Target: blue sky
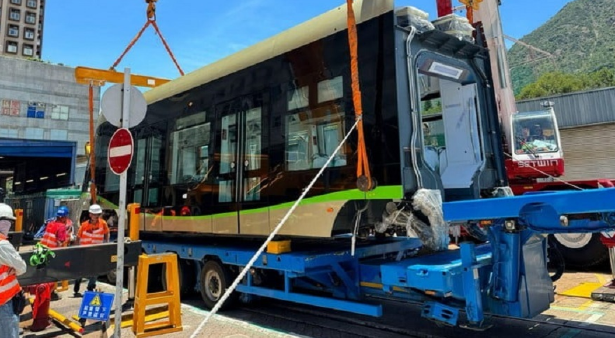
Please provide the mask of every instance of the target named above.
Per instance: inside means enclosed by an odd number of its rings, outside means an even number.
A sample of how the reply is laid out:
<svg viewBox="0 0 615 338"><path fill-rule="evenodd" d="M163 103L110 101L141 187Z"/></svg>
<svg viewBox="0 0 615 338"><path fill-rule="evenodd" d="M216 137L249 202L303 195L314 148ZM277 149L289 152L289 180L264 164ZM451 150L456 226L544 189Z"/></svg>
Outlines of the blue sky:
<svg viewBox="0 0 615 338"><path fill-rule="evenodd" d="M223 1L205 0L159 0L157 7L157 23L183 70L187 73L251 45L320 14L345 2L345 0L227 0ZM145 22L145 2L141 0L62 0L46 2L46 10L42 60L68 65L107 69L114 63ZM500 9L505 33L516 38L526 35L557 13L569 0L503 0ZM149 27L115 70L122 71L127 66L134 73L167 78L177 78L179 73L152 27ZM432 20L437 17L435 0L396 0L396 6L410 5L428 12ZM460 4L454 0L454 5Z"/></svg>

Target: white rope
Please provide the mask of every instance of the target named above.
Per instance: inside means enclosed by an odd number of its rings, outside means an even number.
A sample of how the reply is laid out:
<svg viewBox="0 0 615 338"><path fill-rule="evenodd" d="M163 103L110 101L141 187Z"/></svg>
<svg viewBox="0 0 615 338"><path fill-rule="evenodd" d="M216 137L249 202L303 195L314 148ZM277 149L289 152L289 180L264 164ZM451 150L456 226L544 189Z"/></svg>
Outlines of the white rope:
<svg viewBox="0 0 615 338"><path fill-rule="evenodd" d="M337 153L357 126L362 117L359 116L350 130L331 155L323 166L298 199L272 232L263 244L251 259L241 272L214 307L200 324L195 331L190 337L192 338L196 338L205 325L213 315L217 313L226 300L251 268L257 259L262 253L270 242L279 231L298 205L322 174Z"/></svg>

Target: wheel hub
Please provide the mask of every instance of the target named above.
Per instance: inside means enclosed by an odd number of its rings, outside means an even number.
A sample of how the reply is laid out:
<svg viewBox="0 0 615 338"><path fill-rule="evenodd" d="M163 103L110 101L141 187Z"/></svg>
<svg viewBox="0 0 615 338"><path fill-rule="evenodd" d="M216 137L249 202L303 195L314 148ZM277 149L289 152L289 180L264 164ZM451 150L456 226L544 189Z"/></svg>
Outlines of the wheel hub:
<svg viewBox="0 0 615 338"><path fill-rule="evenodd" d="M591 241L592 237L592 233L569 233L565 234L555 234L554 236L559 243L568 248L574 249L578 249L582 248L587 245Z"/></svg>
<svg viewBox="0 0 615 338"><path fill-rule="evenodd" d="M219 299L221 295L221 280L219 274L215 271L208 271L206 274L205 282L207 295L211 300L215 301Z"/></svg>

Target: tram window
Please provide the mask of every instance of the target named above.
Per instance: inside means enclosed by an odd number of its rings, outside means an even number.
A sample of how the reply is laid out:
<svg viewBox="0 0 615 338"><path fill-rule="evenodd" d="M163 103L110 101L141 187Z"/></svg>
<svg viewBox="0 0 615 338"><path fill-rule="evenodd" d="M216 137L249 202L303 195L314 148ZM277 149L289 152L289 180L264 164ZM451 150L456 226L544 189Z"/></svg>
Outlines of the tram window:
<svg viewBox="0 0 615 338"><path fill-rule="evenodd" d="M149 205L158 205L158 201L159 189L157 188L152 188L148 190L148 199Z"/></svg>
<svg viewBox="0 0 615 338"><path fill-rule="evenodd" d="M108 164L108 162L106 166L106 171L104 184L105 188L105 192L110 192L119 191L120 180L120 176L112 172Z"/></svg>
<svg viewBox="0 0 615 338"><path fill-rule="evenodd" d="M161 155L160 150L163 146L162 140L157 137L151 140L150 147L150 156L149 166L150 164L149 170L150 182L159 182L161 173Z"/></svg>
<svg viewBox="0 0 615 338"><path fill-rule="evenodd" d="M245 135L246 139L244 153L245 151L245 159L249 165L243 169L248 170L256 170L261 168L261 140L262 132L261 127L262 123L261 118L261 108L260 107L249 110L246 114L246 130Z"/></svg>
<svg viewBox="0 0 615 338"><path fill-rule="evenodd" d="M219 182L219 196L218 201L221 202L231 202L233 201L233 197L234 181L232 180L225 180Z"/></svg>
<svg viewBox="0 0 615 338"><path fill-rule="evenodd" d="M221 123L222 127L221 134L220 169L220 174L228 174L234 169L236 153L237 139L237 119L235 113L227 116L223 116Z"/></svg>
<svg viewBox="0 0 615 338"><path fill-rule="evenodd" d="M199 175L206 176L208 172L209 168L209 146L205 145L200 147L200 157L199 162L200 160L200 165L197 171Z"/></svg>
<svg viewBox="0 0 615 338"><path fill-rule="evenodd" d="M344 97L343 96L343 76L339 76L332 79L326 80L319 82L317 87L318 89L318 103L330 101Z"/></svg>
<svg viewBox="0 0 615 338"><path fill-rule="evenodd" d="M145 165L146 147L147 139L139 139L137 142L135 161L136 159L136 169L134 173L134 180L135 184L143 184L145 177Z"/></svg>
<svg viewBox="0 0 615 338"><path fill-rule="evenodd" d="M296 89L287 92L287 97L288 111L307 107L309 103L309 87L306 86Z"/></svg>
<svg viewBox="0 0 615 338"><path fill-rule="evenodd" d="M292 171L321 168L333 153L343 138L344 125L342 112L332 113L327 110L325 114L321 114L317 111L304 112L291 115L286 118L286 164L287 170ZM346 165L346 158L342 148L330 163L330 167L337 167Z"/></svg>
<svg viewBox="0 0 615 338"><path fill-rule="evenodd" d="M256 201L260 200L260 184L261 178L259 177L250 177L248 178L244 178L244 200L247 201Z"/></svg>
<svg viewBox="0 0 615 338"><path fill-rule="evenodd" d="M207 178L209 160L210 127L210 123L194 126L177 131L172 133L172 147L171 184L192 183L201 182Z"/></svg>
<svg viewBox="0 0 615 338"><path fill-rule="evenodd" d="M133 195L133 199L134 203L138 203L142 204L143 189L135 189Z"/></svg>

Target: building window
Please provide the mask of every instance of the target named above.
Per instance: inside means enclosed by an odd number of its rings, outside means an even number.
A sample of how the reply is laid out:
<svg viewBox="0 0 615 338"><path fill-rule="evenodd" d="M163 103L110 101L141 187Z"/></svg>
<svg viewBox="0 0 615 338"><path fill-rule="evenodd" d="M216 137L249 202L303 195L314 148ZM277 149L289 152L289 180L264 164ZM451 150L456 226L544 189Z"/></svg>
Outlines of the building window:
<svg viewBox="0 0 615 338"><path fill-rule="evenodd" d="M20 108L21 102L17 100L2 100L2 115L19 116L20 114Z"/></svg>
<svg viewBox="0 0 615 338"><path fill-rule="evenodd" d="M24 31L24 38L30 40L34 40L34 34L35 34L33 29L25 28Z"/></svg>
<svg viewBox="0 0 615 338"><path fill-rule="evenodd" d="M27 118L44 118L45 116L45 109L46 105L43 103L31 102L28 104L27 113Z"/></svg>
<svg viewBox="0 0 615 338"><path fill-rule="evenodd" d="M21 0L11 0L10 3L13 4L17 5L21 5Z"/></svg>
<svg viewBox="0 0 615 338"><path fill-rule="evenodd" d="M28 56L33 56L33 47L32 45L24 44L23 47L23 55Z"/></svg>
<svg viewBox="0 0 615 338"><path fill-rule="evenodd" d="M43 139L44 137L44 129L40 128L26 128L25 131L25 138L28 139Z"/></svg>
<svg viewBox="0 0 615 338"><path fill-rule="evenodd" d="M52 109L51 117L52 119L61 120L68 120L69 112L69 108L68 106L60 105L55 105Z"/></svg>
<svg viewBox="0 0 615 338"><path fill-rule="evenodd" d="M17 138L18 136L18 129L14 129L2 128L0 130L0 137L11 138Z"/></svg>
<svg viewBox="0 0 615 338"><path fill-rule="evenodd" d="M31 12L27 12L26 15L25 22L29 24L35 24L36 22L36 14Z"/></svg>
<svg viewBox="0 0 615 338"><path fill-rule="evenodd" d="M50 139L53 140L66 140L68 139L67 130L50 129Z"/></svg>
<svg viewBox="0 0 615 338"><path fill-rule="evenodd" d="M14 9L10 9L9 19L10 18L12 20L19 21L21 16L20 14L20 10Z"/></svg>
<svg viewBox="0 0 615 338"><path fill-rule="evenodd" d="M26 5L27 7L32 8L37 8L37 0L27 0Z"/></svg>
<svg viewBox="0 0 615 338"><path fill-rule="evenodd" d="M19 35L19 26L15 25L9 25L8 28L7 35L13 37L18 37Z"/></svg>
<svg viewBox="0 0 615 338"><path fill-rule="evenodd" d="M8 41L6 45L6 51L9 53L17 53L18 47L18 42Z"/></svg>

